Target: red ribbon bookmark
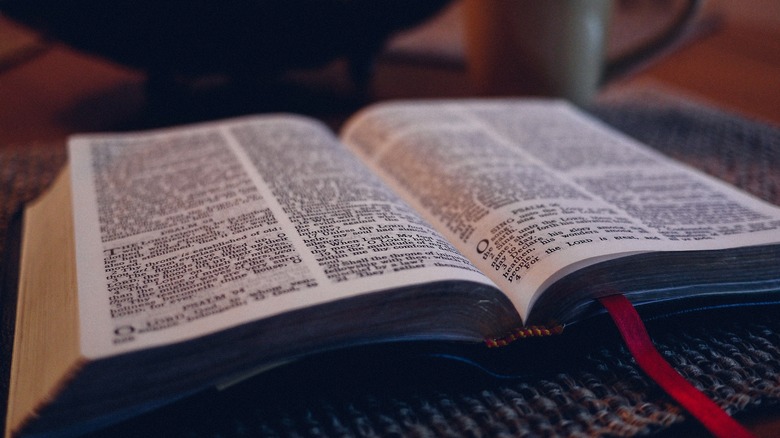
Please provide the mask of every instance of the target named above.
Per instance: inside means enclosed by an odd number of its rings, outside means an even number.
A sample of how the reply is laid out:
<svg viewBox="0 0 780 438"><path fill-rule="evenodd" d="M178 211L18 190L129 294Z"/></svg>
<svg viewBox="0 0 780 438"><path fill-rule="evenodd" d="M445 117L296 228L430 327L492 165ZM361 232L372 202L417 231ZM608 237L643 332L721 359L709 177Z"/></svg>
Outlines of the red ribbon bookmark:
<svg viewBox="0 0 780 438"><path fill-rule="evenodd" d="M731 417L708 397L697 389L673 368L661 355L656 349L647 332L644 324L630 301L622 295L613 295L598 299L611 316L627 346L640 368L666 392L716 437L752 437L751 433Z"/></svg>

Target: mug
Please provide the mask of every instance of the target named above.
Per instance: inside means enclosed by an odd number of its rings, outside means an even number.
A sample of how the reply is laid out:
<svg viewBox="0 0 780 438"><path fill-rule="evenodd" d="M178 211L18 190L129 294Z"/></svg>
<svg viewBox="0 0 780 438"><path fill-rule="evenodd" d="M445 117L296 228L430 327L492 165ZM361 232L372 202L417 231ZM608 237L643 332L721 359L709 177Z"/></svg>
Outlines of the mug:
<svg viewBox="0 0 780 438"><path fill-rule="evenodd" d="M597 92L605 71L611 66L605 65L605 52L614 0L464 0L465 43L468 62L469 75L477 93L485 95L514 94L538 94L565 98L579 105L587 105ZM692 15L699 1L691 0L685 12L669 29L650 44L631 54L631 59L616 60L615 63L624 65L650 56L672 41Z"/></svg>

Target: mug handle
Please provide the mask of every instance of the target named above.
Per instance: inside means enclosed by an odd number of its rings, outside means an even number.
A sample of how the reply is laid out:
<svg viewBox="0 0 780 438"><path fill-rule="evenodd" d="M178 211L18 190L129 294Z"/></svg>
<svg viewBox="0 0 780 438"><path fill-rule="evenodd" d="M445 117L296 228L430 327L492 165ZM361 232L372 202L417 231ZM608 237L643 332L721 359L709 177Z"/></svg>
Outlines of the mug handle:
<svg viewBox="0 0 780 438"><path fill-rule="evenodd" d="M604 68L601 81L605 83L609 82L613 79L622 75L638 65L646 62L663 52L666 49L682 34L687 30L697 16L703 2L702 0L688 0L685 8L674 21L662 32L648 43L639 47L616 59L607 63Z"/></svg>

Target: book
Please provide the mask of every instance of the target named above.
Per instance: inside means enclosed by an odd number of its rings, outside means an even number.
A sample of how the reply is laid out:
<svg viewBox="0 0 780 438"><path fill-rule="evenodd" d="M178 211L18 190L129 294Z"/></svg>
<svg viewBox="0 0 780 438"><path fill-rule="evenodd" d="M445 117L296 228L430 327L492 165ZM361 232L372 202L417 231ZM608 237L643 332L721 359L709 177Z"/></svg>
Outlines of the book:
<svg viewBox="0 0 780 438"><path fill-rule="evenodd" d="M768 301L780 298L780 209L668 158L611 129L565 102L552 100L495 99L485 100L388 102L368 107L350 118L338 136L317 120L289 114L260 115L143 132L80 135L69 141L69 163L50 190L24 210L16 323L5 435L38 435L89 431L210 387L231 384L248 376L320 352L379 343L429 341L497 345L517 336L553 333L595 317L603 311L594 299L620 292L634 304L664 315L696 307Z"/></svg>

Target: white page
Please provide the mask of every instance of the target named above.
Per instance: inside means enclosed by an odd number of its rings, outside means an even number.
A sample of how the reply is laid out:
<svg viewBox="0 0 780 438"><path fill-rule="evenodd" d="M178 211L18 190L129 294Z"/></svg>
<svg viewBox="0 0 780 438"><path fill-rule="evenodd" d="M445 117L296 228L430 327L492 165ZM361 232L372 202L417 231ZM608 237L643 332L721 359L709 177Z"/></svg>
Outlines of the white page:
<svg viewBox="0 0 780 438"><path fill-rule="evenodd" d="M79 136L70 141L82 347L85 356L94 358L188 339L291 310L373 291L440 280L460 279L493 284L352 157L323 126L295 116L248 118L145 133Z"/></svg>
<svg viewBox="0 0 780 438"><path fill-rule="evenodd" d="M604 260L638 252L726 248L780 242L780 210L708 176L676 162L578 112L567 103L543 100L485 100L477 101L400 102L376 105L357 114L343 130L342 140L442 232L510 297L524 320L539 292L553 281L578 268Z"/></svg>

